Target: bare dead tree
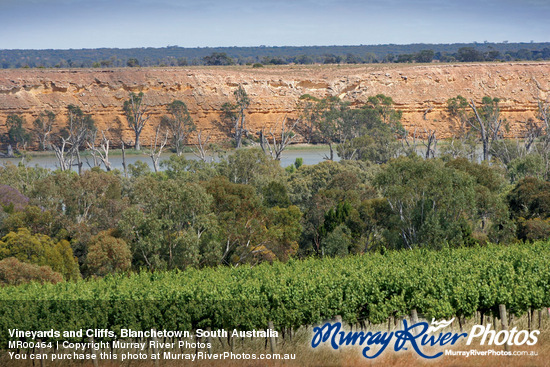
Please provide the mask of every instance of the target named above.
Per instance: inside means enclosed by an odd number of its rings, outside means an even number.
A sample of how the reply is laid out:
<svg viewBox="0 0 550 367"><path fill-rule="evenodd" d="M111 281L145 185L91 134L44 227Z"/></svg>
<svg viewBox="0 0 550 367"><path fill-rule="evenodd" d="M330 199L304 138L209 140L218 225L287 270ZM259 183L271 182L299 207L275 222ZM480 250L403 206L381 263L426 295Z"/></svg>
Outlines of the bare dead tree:
<svg viewBox="0 0 550 367"><path fill-rule="evenodd" d="M159 165L160 157L164 148L166 145L168 140L169 132L166 130L163 140L161 136L160 137L161 131L161 124L159 124L156 129L154 140L152 139L149 156L150 156L152 160L155 173L159 172ZM162 141L158 139L162 139Z"/></svg>
<svg viewBox="0 0 550 367"><path fill-rule="evenodd" d="M299 118L293 122L289 123L286 116L281 123L281 130L280 134L275 134L272 130L266 135L263 129L260 132L260 144L262 149L264 153L269 154L272 158L276 160L280 160L282 153L287 147L298 135L293 131L300 121Z"/></svg>
<svg viewBox="0 0 550 367"><path fill-rule="evenodd" d="M124 174L124 175L126 178L128 177L126 160L125 147L125 143L121 136L120 141L121 141L122 159L122 163Z"/></svg>
<svg viewBox="0 0 550 367"><path fill-rule="evenodd" d="M412 134L412 142L409 141L409 132L403 129L398 136L399 141L400 139L401 147L401 152L405 152L409 151L416 152L417 144L416 135L417 137L417 128L415 127Z"/></svg>
<svg viewBox="0 0 550 367"><path fill-rule="evenodd" d="M540 144L538 144L537 149L543 158L545 162L546 172L550 172L550 104L548 100L544 101L539 100L538 105L538 117L543 127L543 132L541 135Z"/></svg>
<svg viewBox="0 0 550 367"><path fill-rule="evenodd" d="M457 141L456 141L454 136L452 136L450 141L447 147L447 149L445 149L446 153L450 155L454 159L460 156L462 152L462 144L458 143L459 146L457 146Z"/></svg>
<svg viewBox="0 0 550 367"><path fill-rule="evenodd" d="M506 121L500 117L499 99L487 96L483 97L481 103L478 107L473 99L468 100L460 95L447 101L447 109L451 117L456 118L460 123L460 135L463 145L473 143L472 138L480 139L482 147L483 160L488 161L490 156L492 143L503 138L503 128L508 129Z"/></svg>
<svg viewBox="0 0 550 367"><path fill-rule="evenodd" d="M60 137L58 143L54 145L55 144L50 144L50 148L54 150L57 159L59 164L59 168L63 171L70 169L72 162L72 157L65 154L66 153L67 141L64 137Z"/></svg>
<svg viewBox="0 0 550 367"><path fill-rule="evenodd" d="M111 163L109 160L110 140L107 136L104 130L101 130L101 134L102 136L101 141L99 147L95 147L95 144L92 140L92 143L88 142L87 143L95 162L96 158L104 165L106 171L111 171L112 167Z"/></svg>
<svg viewBox="0 0 550 367"><path fill-rule="evenodd" d="M525 133L524 140L525 153L528 154L533 146L533 145L538 138L544 134L544 128L541 124L537 124L537 123L531 119L529 119L526 124L526 129Z"/></svg>
<svg viewBox="0 0 550 367"><path fill-rule="evenodd" d="M207 152L206 147L211 136L209 134L203 141L202 134L202 130L198 130L197 137L197 144L195 144L195 149L193 149L193 151L194 155L198 157L200 159L205 162L208 162Z"/></svg>
<svg viewBox="0 0 550 367"><path fill-rule="evenodd" d="M424 129L424 133L426 134L427 140L426 142L422 142L423 144L426 148L425 159L434 158L436 153L437 145L438 140L437 139L435 130L428 130Z"/></svg>
<svg viewBox="0 0 550 367"><path fill-rule="evenodd" d="M100 167L101 165L101 161L98 155L95 150L97 149L95 145L95 143L97 139L97 130L94 130L91 134L91 135L90 139L86 141L86 145L88 146L88 150L90 151L93 161L93 165L91 164L90 163L87 157L85 158L87 164L90 168L95 167Z"/></svg>
<svg viewBox="0 0 550 367"><path fill-rule="evenodd" d="M82 168L82 163L80 155L80 149L85 142L91 138L92 134L95 129L93 120L89 114L84 114L80 108L73 105L68 105L68 115L67 128L63 130L59 133L55 143L50 143L50 147L54 150L62 171L70 169L74 165L78 166L78 173L81 174ZM74 163L76 159L76 164Z"/></svg>
<svg viewBox="0 0 550 367"><path fill-rule="evenodd" d="M544 132L548 135L550 131L550 103L547 101L544 102L539 100L538 105L538 116L540 120L544 125L546 131Z"/></svg>
<svg viewBox="0 0 550 367"><path fill-rule="evenodd" d="M423 115L423 119L426 120L427 120L426 118L427 114L433 110L433 106L430 106L424 111Z"/></svg>
<svg viewBox="0 0 550 367"><path fill-rule="evenodd" d="M489 158L491 143L501 138L501 128L503 125L503 121L500 117L500 113L498 105L498 99L492 99L489 97L483 97L484 110L481 114L472 98L471 100L470 98L469 105L474 114L474 119L470 119L466 120L472 129L479 133L483 148L483 160L487 161Z"/></svg>

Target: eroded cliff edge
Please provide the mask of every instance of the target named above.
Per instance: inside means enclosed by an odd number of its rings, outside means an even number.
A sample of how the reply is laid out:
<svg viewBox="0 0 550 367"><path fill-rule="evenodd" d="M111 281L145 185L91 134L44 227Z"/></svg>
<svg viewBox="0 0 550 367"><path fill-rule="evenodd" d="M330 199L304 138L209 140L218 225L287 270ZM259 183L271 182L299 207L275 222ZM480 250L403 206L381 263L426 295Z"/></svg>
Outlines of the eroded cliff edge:
<svg viewBox="0 0 550 367"><path fill-rule="evenodd" d="M62 126L65 121L66 105L73 104L80 106L84 111L93 115L99 129L107 129L118 117L126 129L123 134L130 142L133 133L127 128L122 106L131 91L144 93L146 102L150 107L151 119L142 136L142 144L147 145L153 131L152 127L166 111L166 105L177 98L187 104L198 127L215 140L227 138L217 123L222 104L233 99L232 93L241 83L252 100L248 112L248 129L254 132L280 124L285 116L295 117L298 98L305 93L318 97L335 95L360 106L368 97L381 93L392 97L398 109L403 112L403 123L410 132L422 133L424 129L436 129L439 138L449 137L455 127L445 114L446 100L459 95L479 101L486 95L501 98L501 111L510 124L509 136L521 135L526 120L535 117L539 100L547 100L550 96L550 63L497 63L493 64L425 65L311 66L291 66L256 68L245 67L125 69L57 70L32 69L0 70L0 133L6 133L6 116L12 113L22 113L30 125L39 113L50 109L58 115L57 123Z"/></svg>

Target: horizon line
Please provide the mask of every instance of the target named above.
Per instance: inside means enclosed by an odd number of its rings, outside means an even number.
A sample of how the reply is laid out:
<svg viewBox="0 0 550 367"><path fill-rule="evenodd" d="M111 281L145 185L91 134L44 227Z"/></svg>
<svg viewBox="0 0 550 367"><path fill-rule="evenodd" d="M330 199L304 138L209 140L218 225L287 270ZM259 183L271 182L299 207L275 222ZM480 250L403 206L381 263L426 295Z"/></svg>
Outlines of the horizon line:
<svg viewBox="0 0 550 367"><path fill-rule="evenodd" d="M194 47L176 45L158 46L112 47L93 47L71 48L0 48L0 51L64 51L87 50L110 49L126 50L137 49L167 49L171 48L194 49L212 49L235 48L292 48L315 47L364 47L387 46L402 46L425 45L465 45L472 44L476 45L493 44L541 44L550 43L550 41L533 41L535 40L514 42L504 40L506 41L482 41L439 43L426 43L422 42L408 43L390 43L368 44L343 44L321 45L267 45L245 46L192 46Z"/></svg>

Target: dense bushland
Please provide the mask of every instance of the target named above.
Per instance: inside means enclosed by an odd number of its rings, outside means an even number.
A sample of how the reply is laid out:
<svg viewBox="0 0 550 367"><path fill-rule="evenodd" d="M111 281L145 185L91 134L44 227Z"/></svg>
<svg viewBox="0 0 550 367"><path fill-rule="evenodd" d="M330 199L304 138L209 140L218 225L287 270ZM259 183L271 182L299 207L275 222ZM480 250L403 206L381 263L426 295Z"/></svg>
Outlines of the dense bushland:
<svg viewBox="0 0 550 367"><path fill-rule="evenodd" d="M434 249L482 246L489 242L499 244L548 239L550 233L549 174L550 151L548 104L540 102L538 120L527 122L524 142L504 140L502 134L507 122L500 117L499 98L484 97L481 103L458 96L448 101L449 117L462 126L453 140L439 143L435 131L426 131L426 139L420 142L400 125L401 114L393 108L393 99L383 95L371 96L364 105L356 108L334 96L320 99L304 94L299 103L300 117L267 139L262 130L259 143L246 126L246 112L250 99L242 85L224 106L223 118L228 128L228 137L236 146L257 145L261 147L240 148L213 161L205 154L206 144L196 143L197 160L188 160L180 153L196 128L183 101L173 101L156 129L167 128L163 145L148 148L155 172L142 162L125 166L123 171L113 169L108 161L109 137L102 131L101 149L96 144L97 132L92 117L73 105L66 107L70 130L39 135L41 144L55 150L60 169L52 171L23 164L0 166L0 260L14 256L18 261L49 267L67 280L144 269L153 271L225 265L235 266L310 257L341 256L420 248ZM312 143L329 145L330 153L326 161L309 166L299 161L283 169L277 158L297 134ZM142 94L131 94L125 105L129 125L135 128L137 148L141 127L150 122ZM29 135L13 122L8 139L15 146L24 145ZM159 156L170 135L176 154L160 164ZM97 166L84 171L81 152L87 145ZM55 115L49 114L39 117L35 125L43 130L45 121L55 121Z"/></svg>

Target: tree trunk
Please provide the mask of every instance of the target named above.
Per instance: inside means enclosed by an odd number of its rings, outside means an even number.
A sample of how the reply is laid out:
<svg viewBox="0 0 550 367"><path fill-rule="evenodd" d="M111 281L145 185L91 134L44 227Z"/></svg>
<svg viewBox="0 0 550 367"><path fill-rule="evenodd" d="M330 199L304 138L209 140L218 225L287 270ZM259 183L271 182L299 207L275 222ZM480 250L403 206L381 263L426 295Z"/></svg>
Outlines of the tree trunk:
<svg viewBox="0 0 550 367"><path fill-rule="evenodd" d="M235 142L236 148L240 148L241 146L242 137L242 133L241 131L237 131L235 135Z"/></svg>
<svg viewBox="0 0 550 367"><path fill-rule="evenodd" d="M126 155L125 157L125 144L123 140L121 140L122 158L122 164L124 172L124 176L127 178L128 177L127 174Z"/></svg>
<svg viewBox="0 0 550 367"><path fill-rule="evenodd" d="M489 150L487 138L482 136L483 150L483 159L484 161L488 161L489 159Z"/></svg>
<svg viewBox="0 0 550 367"><path fill-rule="evenodd" d="M77 160L78 174L81 175L82 173L82 164L78 148L76 152Z"/></svg>

